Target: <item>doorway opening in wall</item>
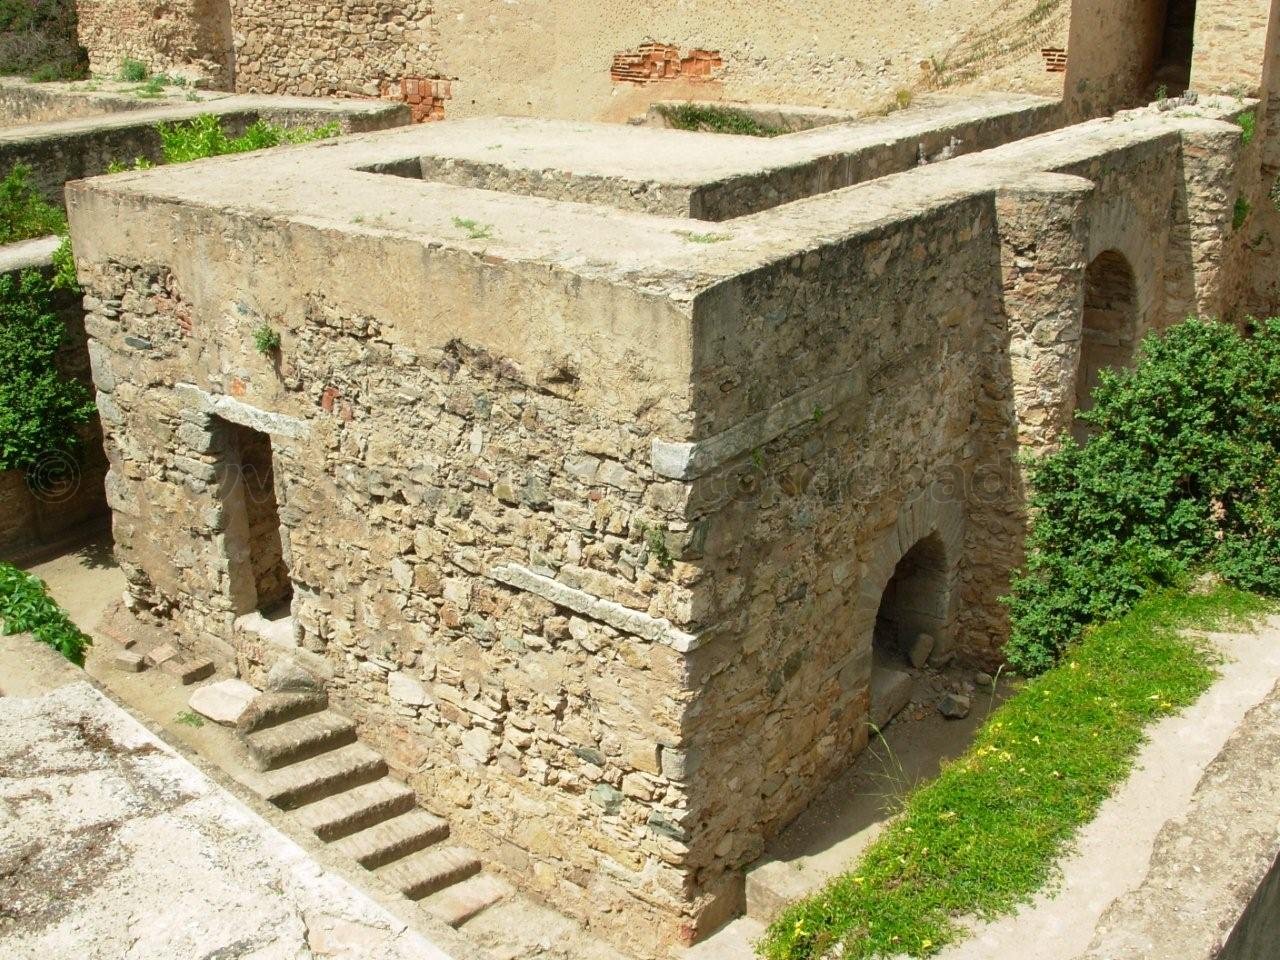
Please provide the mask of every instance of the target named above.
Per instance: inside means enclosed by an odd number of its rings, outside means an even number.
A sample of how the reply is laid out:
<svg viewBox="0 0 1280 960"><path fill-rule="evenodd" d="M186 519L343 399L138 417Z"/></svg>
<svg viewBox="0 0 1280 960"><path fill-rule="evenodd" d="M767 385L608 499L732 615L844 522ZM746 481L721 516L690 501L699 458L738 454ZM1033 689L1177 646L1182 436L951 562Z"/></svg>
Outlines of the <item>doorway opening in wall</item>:
<svg viewBox="0 0 1280 960"><path fill-rule="evenodd" d="M1088 410L1092 405L1092 393L1098 382L1100 371L1107 368L1120 369L1131 366L1136 345L1137 321L1136 285L1133 272L1124 256L1117 251L1111 250L1098 255L1086 270L1081 350L1076 382L1076 411ZM1090 431L1084 422L1075 419L1072 428L1073 435L1080 444L1086 441Z"/></svg>
<svg viewBox="0 0 1280 960"><path fill-rule="evenodd" d="M230 474L225 499L227 511L227 545L238 614L259 611L269 620L288 615L292 586L284 551L275 481L274 460L270 435L240 425L222 421L227 441L227 458Z"/></svg>
<svg viewBox="0 0 1280 960"><path fill-rule="evenodd" d="M945 549L937 533L919 540L900 560L882 593L873 632L870 704L871 722L881 729L910 701L913 677L906 671L909 666L922 667L946 639L948 592Z"/></svg>
<svg viewBox="0 0 1280 960"><path fill-rule="evenodd" d="M1167 0L1161 39L1161 45L1157 55L1152 84L1153 95L1162 90L1168 96L1179 96L1189 88L1193 53L1196 10L1196 0Z"/></svg>

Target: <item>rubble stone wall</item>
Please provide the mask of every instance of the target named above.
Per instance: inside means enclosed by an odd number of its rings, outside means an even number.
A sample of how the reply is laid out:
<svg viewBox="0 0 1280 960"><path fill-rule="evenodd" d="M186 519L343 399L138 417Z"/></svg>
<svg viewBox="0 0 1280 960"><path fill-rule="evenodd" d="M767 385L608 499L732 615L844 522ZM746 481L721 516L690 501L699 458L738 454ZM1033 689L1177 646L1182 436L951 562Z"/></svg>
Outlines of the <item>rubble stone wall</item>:
<svg viewBox="0 0 1280 960"><path fill-rule="evenodd" d="M151 71L199 81L216 89L230 89L232 63L231 0L174 0L170 3L158 4L144 0L77 0L78 34L81 45L88 49L91 73L104 76L117 76L125 59L140 61Z"/></svg>
<svg viewBox="0 0 1280 960"><path fill-rule="evenodd" d="M293 151L73 185L70 203L111 470L108 483L121 564L136 611L257 680L277 657L298 657L325 679L335 704L490 865L618 940L654 952L697 937L739 906L742 868L865 744L874 626L886 585L909 550L926 540L937 567L921 609L938 628L938 654L990 662L1005 632L999 597L1020 557L1025 514L1018 453L1055 444L1076 402L1087 265L1103 253L1125 258L1135 276L1135 325L1155 330L1189 307L1230 309L1243 249L1230 222L1242 139L1231 105L1143 111L1060 131L725 221L713 243L687 240L699 222L367 173L429 150L428 129ZM228 499L237 461L222 422L270 435L283 551L293 585L294 646L280 647L235 625L254 605ZM461 238L442 208L490 217L484 242ZM301 165L337 189L333 197L288 191ZM282 335L278 353L258 353L252 336L265 323Z"/></svg>

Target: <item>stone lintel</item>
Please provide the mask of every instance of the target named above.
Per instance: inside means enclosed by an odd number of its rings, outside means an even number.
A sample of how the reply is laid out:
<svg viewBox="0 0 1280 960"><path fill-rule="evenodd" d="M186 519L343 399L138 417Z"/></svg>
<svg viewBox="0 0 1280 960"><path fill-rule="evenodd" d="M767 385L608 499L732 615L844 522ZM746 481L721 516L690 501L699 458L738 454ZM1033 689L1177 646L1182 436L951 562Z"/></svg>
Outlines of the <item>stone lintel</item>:
<svg viewBox="0 0 1280 960"><path fill-rule="evenodd" d="M654 473L670 479L691 480L711 472L737 457L813 419L816 410L828 412L866 393L865 371L850 369L791 396L723 431L704 440L692 442L671 442L655 439L652 444L651 460Z"/></svg>
<svg viewBox="0 0 1280 960"><path fill-rule="evenodd" d="M553 603L609 625L620 631L654 642L665 644L682 653L695 649L701 644L701 638L675 628L669 621L646 614L569 586L515 564L505 564L489 571L488 576L497 582L538 595Z"/></svg>
<svg viewBox="0 0 1280 960"><path fill-rule="evenodd" d="M264 411L231 397L224 395L211 394L192 384L181 383L174 385L174 395L187 404L205 413L218 416L230 422L273 435L297 439L304 438L310 434L310 426L306 421L290 416Z"/></svg>

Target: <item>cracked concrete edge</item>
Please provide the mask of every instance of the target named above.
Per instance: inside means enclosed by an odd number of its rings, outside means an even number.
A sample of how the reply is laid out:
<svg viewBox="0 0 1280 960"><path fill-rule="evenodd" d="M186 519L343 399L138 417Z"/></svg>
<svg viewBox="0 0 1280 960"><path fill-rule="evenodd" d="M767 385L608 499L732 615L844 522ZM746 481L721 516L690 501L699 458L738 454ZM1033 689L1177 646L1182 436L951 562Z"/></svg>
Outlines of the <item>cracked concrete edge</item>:
<svg viewBox="0 0 1280 960"><path fill-rule="evenodd" d="M1147 876L1140 886L1111 904L1103 914L1094 939L1080 960L1146 960L1155 956L1189 960L1263 960L1276 954L1257 952L1267 941L1275 951L1280 931L1280 768L1280 686L1278 682L1264 700L1249 711L1243 722L1202 775L1186 815L1168 823L1159 831Z"/></svg>
<svg viewBox="0 0 1280 960"><path fill-rule="evenodd" d="M86 683L143 727L228 794L305 852L319 867L341 878L409 928L416 931L453 960L493 960L492 954L470 942L453 928L429 915L373 874L337 855L315 836L298 825L285 813L253 793L223 770L172 736L156 721L133 710L109 689L86 671L71 664L50 648L44 647L25 633L0 638L0 660L5 659L5 647L12 655L24 641L32 648L19 651L27 663L22 666L37 675L36 683L41 689L19 687L17 693L8 693L11 677L6 674L4 684L0 686L0 696L31 697L76 683ZM95 643L101 642L101 635L94 631Z"/></svg>

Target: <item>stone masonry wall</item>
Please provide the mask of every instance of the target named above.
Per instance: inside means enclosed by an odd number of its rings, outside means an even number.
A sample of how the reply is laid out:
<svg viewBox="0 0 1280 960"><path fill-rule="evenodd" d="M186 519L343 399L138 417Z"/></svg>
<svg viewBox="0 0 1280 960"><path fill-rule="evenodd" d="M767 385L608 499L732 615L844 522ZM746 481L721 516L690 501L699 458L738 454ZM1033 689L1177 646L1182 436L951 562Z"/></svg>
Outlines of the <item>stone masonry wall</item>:
<svg viewBox="0 0 1280 960"><path fill-rule="evenodd" d="M231 81L232 45L230 6L228 0L175 0L162 4L136 0L77 0L79 41L89 51L90 70L97 75L115 76L126 58L144 63L153 73L164 73L196 80L215 89L229 89Z"/></svg>
<svg viewBox="0 0 1280 960"><path fill-rule="evenodd" d="M688 620L688 589L655 556L644 531L677 518L643 463L652 430L673 433L668 410L683 392L671 373L627 347L637 379L625 390L595 380L603 359L577 367L552 356L519 358L459 339L429 346L437 326L407 327L356 307L340 282L296 287L284 276L247 292L235 278L286 239L307 263L325 238L257 236L251 243L231 220L217 250L204 246L218 232L160 218L150 228L167 231L162 262L123 263L91 274L90 325L112 469L108 486L122 565L138 610L171 623L184 641L235 659L251 679L278 653L233 630L236 609L222 492L233 479L213 416L271 433L298 642L326 667L332 697L434 810L449 816L458 835L533 890L603 924L643 915L650 943L672 938L697 896L683 865L687 848L671 811L686 804L678 747L685 700L679 631L667 621ZM563 310L584 328L615 311L611 296L579 291ZM536 288L511 290L512 322L536 325L548 297L539 272ZM253 350L251 331L267 319L284 334L279 371ZM568 606L539 597L540 578L556 570L560 579ZM588 591L613 605L583 616L573 611ZM413 267L392 257L387 276L410 277ZM484 274L484 264L468 256L451 267ZM641 306L642 318L667 324L661 310ZM250 422L244 410L273 411Z"/></svg>

